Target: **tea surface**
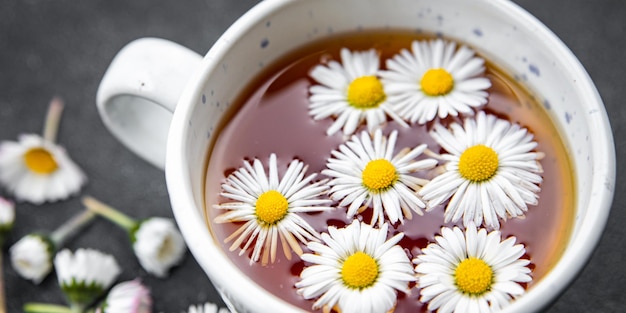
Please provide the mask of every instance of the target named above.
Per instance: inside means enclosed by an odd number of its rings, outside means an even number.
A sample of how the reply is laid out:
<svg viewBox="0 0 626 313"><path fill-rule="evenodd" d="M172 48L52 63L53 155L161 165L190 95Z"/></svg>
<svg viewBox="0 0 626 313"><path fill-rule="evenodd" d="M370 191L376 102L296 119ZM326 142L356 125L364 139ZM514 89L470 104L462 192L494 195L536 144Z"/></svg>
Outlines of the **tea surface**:
<svg viewBox="0 0 626 313"><path fill-rule="evenodd" d="M307 173L320 173L325 167L331 152L345 141L341 132L328 137L325 132L334 120L329 119L314 121L308 113L308 88L315 84L308 75L309 71L323 60L339 60L339 50L344 47L354 50L378 49L382 60L389 58L403 48L409 48L411 41L429 38L419 34L382 31L341 35L312 44L286 56L270 66L249 85L223 123L220 133L209 154L206 174L205 199L208 222L217 241L221 242L240 227L241 223L214 224L213 219L222 212L214 209L213 205L229 201L219 196L221 185L229 174L241 167L245 160L259 159L266 165L271 153L278 156L278 168L281 176L292 159L299 159L309 166ZM490 81L488 104L481 109L529 129L538 145L536 150L546 154L540 161L544 171L538 205L530 205L524 219L510 219L500 224L503 237L515 236L526 248L526 258L530 259L533 279L526 287L530 288L546 274L560 257L569 237L573 216L575 199L573 175L565 146L545 110L532 95L517 82L487 60L486 76ZM264 288L290 303L309 311L314 301L302 299L294 287L305 264L295 254L289 261L279 252L277 261L263 267L260 262L249 265L251 249L239 257L239 250L228 252L230 243L224 243L224 252L240 270ZM422 216L414 214L412 219L391 226L390 236L401 231L405 236L400 243L411 260L439 234L442 226L453 226L458 224L443 224L444 207L438 207ZM427 134L432 123L405 128L393 121L388 121L384 129L385 134L398 130L397 150L426 143L429 149L440 154L442 148ZM325 232L328 225L340 227L350 223L345 208L337 208L333 211L302 215L320 233ZM425 305L419 302L419 290L413 287L409 296L399 292L398 303L395 312L415 312L426 311ZM371 210L367 210L358 217L367 223L371 220ZM444 125L455 119L443 120ZM362 124L356 133L366 128ZM428 180L434 175L426 173ZM317 179L326 178L320 174Z"/></svg>

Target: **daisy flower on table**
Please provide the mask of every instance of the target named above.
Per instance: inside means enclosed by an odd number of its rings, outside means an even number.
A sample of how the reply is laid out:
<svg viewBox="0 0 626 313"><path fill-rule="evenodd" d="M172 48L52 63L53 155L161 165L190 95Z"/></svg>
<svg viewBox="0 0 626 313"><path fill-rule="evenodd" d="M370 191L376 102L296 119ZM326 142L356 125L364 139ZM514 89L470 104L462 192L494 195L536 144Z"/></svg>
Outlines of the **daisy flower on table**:
<svg viewBox="0 0 626 313"><path fill-rule="evenodd" d="M115 285L109 292L103 303L99 305L95 312L98 313L152 313L152 299L149 289L141 283L140 279L134 279L134 280L122 282Z"/></svg>
<svg viewBox="0 0 626 313"><path fill-rule="evenodd" d="M411 47L411 51L404 49L398 54L386 62L387 70L380 73L385 90L390 102L394 105L394 109L399 115L413 123L423 124L432 120L437 116L441 118L463 114L473 115L473 109L486 104L488 95L486 91L491 85L489 79L479 76L484 73L484 59L475 56L474 51L464 45L457 49L456 43L437 39L429 41L413 41Z"/></svg>
<svg viewBox="0 0 626 313"><path fill-rule="evenodd" d="M354 220L349 226L339 229L329 225L327 233L322 234L323 243L315 242L309 242L308 247L313 253L301 255L302 260L313 264L305 267L300 276L301 280L296 283L297 292L306 299L317 299L313 305L313 309L323 308L326 312L335 309L340 312L347 313L388 312L396 305L397 290L409 293L409 282L415 281L414 271L410 261L403 249L397 244L403 237L402 232L387 240L388 224L384 223L379 229L364 223Z"/></svg>
<svg viewBox="0 0 626 313"><path fill-rule="evenodd" d="M13 202L2 197L0 197L0 248L4 244L7 234L12 230L15 219L15 205Z"/></svg>
<svg viewBox="0 0 626 313"><path fill-rule="evenodd" d="M30 233L26 235L12 245L9 250L10 258L12 267L22 278L30 280L35 284L39 284L51 271L53 266L52 262L57 251L62 247L64 243L90 222L95 217L93 213L85 210L71 218L51 233L38 232Z"/></svg>
<svg viewBox="0 0 626 313"><path fill-rule="evenodd" d="M440 156L445 162L445 172L435 177L418 192L428 204L430 209L450 199L445 209L444 222L458 222L462 217L465 227L471 222L479 226L483 224L489 228L499 229L500 225L499 219L522 217L528 209L527 204L536 205L538 200L539 185L542 181L542 169L538 160L543 157L543 153L533 151L537 145L533 140L533 135L518 125L481 111L473 118L466 118L463 126L456 123L451 124L448 129L437 123L429 134L448 152Z"/></svg>
<svg viewBox="0 0 626 313"><path fill-rule="evenodd" d="M219 308L216 304L208 302L205 303L200 305L191 305L189 308L187 313L230 313L230 310L227 308Z"/></svg>
<svg viewBox="0 0 626 313"><path fill-rule="evenodd" d="M520 285L531 281L531 271L528 267L531 261L520 258L526 253L523 244L515 244L516 238L511 236L502 242L500 232L496 230L489 233L484 229L477 230L474 224L470 223L464 232L458 227L451 228L443 227L441 231L441 235L436 237L436 243L429 244L413 261L416 265L415 270L418 276L416 287L420 288L420 301L428 304L428 310L440 313L487 312L495 312L500 310L525 292L524 286Z"/></svg>
<svg viewBox="0 0 626 313"><path fill-rule="evenodd" d="M359 125L365 121L370 132L386 122L388 116L403 126L409 127L394 110L387 98L383 85L378 76L380 60L377 52L373 49L365 51L357 51L353 52L343 47L340 52L341 63L332 60L325 64L318 65L311 70L309 74L318 84L310 87L309 108L309 114L316 120L334 117L335 121L327 131L327 135L332 135L343 128L343 132L346 137L353 134Z"/></svg>
<svg viewBox="0 0 626 313"><path fill-rule="evenodd" d="M48 236L44 236L37 234L28 234L12 245L9 251L11 263L14 269L22 278L31 280L34 284L38 284L52 271L52 262L56 249L54 245Z"/></svg>
<svg viewBox="0 0 626 313"><path fill-rule="evenodd" d="M149 273L160 278L164 278L168 276L171 268L179 264L184 258L187 248L183 238L172 219L160 217L152 217L141 220L136 220L108 205L90 196L85 196L82 200L84 206L90 211L103 217L124 229L129 235L133 250L141 266Z"/></svg>
<svg viewBox="0 0 626 313"><path fill-rule="evenodd" d="M79 248L73 254L70 250L65 249L57 253L54 260L54 264L59 284L66 296L72 308L76 308L82 311L108 290L121 272L119 265L113 256L93 249L87 249Z"/></svg>
<svg viewBox="0 0 626 313"><path fill-rule="evenodd" d="M51 101L45 125L43 137L33 134L24 134L20 136L17 142L9 141L0 142L0 183L9 191L14 194L18 201L26 201L35 204L41 204L48 201L52 202L65 199L71 195L77 193L86 182L86 176L82 171L71 159L63 148L55 144L56 134L63 106L63 102L59 98L55 98Z"/></svg>
<svg viewBox="0 0 626 313"><path fill-rule="evenodd" d="M220 195L235 201L214 205L215 209L228 210L215 218L215 223L244 222L242 226L224 241L228 242L235 239L230 248L231 251L236 250L245 240L245 245L241 248L240 256L255 242L250 260L251 264L261 259L262 266L275 261L279 238L285 258L291 259L291 249L298 255L304 253L298 242L306 243L312 240L318 240L320 234L302 218L299 213L331 210L330 199L320 197L327 192L326 180L314 182L316 174L311 174L305 177L308 167L302 162L298 160L292 160L283 176L279 178L277 159L276 154L270 154L268 174L260 160L256 159L252 162L244 162L244 166L227 177L226 182L222 186L223 191Z"/></svg>
<svg viewBox="0 0 626 313"><path fill-rule="evenodd" d="M377 129L372 139L366 131L362 132L360 137L353 135L349 141L341 145L339 149L331 152L331 157L327 162L327 168L321 172L332 178L329 183L331 200L339 201L339 206L347 208L347 217L351 219L359 212L368 207L373 207L372 224L378 222L381 226L385 221L385 213L390 223L403 222L405 216L408 220L412 217L411 210L422 216L425 204L416 193L428 180L413 176L414 172L434 168L438 161L432 159L415 160L427 148L425 143L410 150L404 149L394 155L396 142L398 134L394 129L388 137L383 136L382 130Z"/></svg>

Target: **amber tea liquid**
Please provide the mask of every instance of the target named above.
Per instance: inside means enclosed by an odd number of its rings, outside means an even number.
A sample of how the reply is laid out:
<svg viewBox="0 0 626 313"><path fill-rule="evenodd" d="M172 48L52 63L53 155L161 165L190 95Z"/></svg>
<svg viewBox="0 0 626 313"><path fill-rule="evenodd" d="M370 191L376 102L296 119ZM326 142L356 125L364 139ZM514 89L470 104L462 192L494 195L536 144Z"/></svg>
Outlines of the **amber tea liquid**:
<svg viewBox="0 0 626 313"><path fill-rule="evenodd" d="M275 263L264 266L259 263L249 264L250 250L239 257L239 250L228 252L230 243L223 244L224 239L242 225L232 223L218 224L211 222L219 213L212 205L228 201L219 196L221 185L229 174L242 166L244 160L260 159L266 166L271 153L277 154L281 177L289 162L296 158L309 166L307 174L322 172L331 152L344 142L341 131L330 137L324 133L332 123L331 119L315 121L308 114L308 88L315 83L308 76L308 71L324 60L333 59L340 61L339 50L344 47L354 50L377 49L381 55L381 64L404 48L409 50L411 41L430 39L417 33L384 31L368 32L340 35L313 43L287 55L267 68L248 86L223 120L219 135L209 152L206 171L205 198L207 222L218 242L222 243L224 252L237 267L259 285L278 297L310 312L314 300L305 300L297 294L294 285L305 265L295 253L288 261L279 249ZM540 162L544 170L538 206L529 206L525 219L510 219L500 224L503 238L514 236L526 246L526 258L530 258L533 281L526 285L529 289L548 272L561 255L567 243L573 222L575 197L573 172L566 148L543 106L521 85L487 60L486 76L491 80L488 103L482 110L521 125L533 133L538 146L536 150L546 154ZM439 233L443 224L444 207L439 207L421 216L414 214L412 219L391 227L390 236L398 232L404 232L405 236L401 243L411 260ZM430 150L441 153L441 148L429 137L428 130L432 123L404 128L389 120L382 133L387 135L396 128L399 132L395 153L405 147L411 148L426 142ZM343 208L337 208L333 211L306 215L305 219L320 233L325 232L328 225L342 226L350 223ZM400 292L395 312L426 312L426 307L419 302L419 290L412 286L409 296ZM371 209L367 209L361 217L368 223L371 217ZM365 127L361 126L356 133L360 133ZM318 180L325 177L318 173Z"/></svg>

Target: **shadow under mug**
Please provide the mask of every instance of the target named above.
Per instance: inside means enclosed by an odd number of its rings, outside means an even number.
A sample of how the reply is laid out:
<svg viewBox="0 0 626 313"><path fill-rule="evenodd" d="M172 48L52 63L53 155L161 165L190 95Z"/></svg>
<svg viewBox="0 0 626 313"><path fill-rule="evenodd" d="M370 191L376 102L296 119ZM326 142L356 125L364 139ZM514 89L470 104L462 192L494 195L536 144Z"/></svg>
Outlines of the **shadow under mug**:
<svg viewBox="0 0 626 313"><path fill-rule="evenodd" d="M309 42L339 33L372 29L406 29L438 34L468 44L512 75L527 78L524 84L538 95L561 132L573 163L577 196L574 226L569 243L558 262L545 277L507 307L503 312L531 312L543 309L556 299L574 279L589 259L603 231L612 202L615 177L615 154L611 130L605 109L596 89L583 67L567 47L543 24L512 2L504 0L267 0L259 3L234 23L218 40L204 58L172 42L154 38L142 38L130 43L117 54L104 76L97 93L97 105L105 126L128 148L158 168L165 168L167 185L175 218L192 253L231 309L238 312L296 312L300 310L280 300L245 277L229 260L207 226L203 193L206 156L223 114L257 73L286 53Z"/></svg>

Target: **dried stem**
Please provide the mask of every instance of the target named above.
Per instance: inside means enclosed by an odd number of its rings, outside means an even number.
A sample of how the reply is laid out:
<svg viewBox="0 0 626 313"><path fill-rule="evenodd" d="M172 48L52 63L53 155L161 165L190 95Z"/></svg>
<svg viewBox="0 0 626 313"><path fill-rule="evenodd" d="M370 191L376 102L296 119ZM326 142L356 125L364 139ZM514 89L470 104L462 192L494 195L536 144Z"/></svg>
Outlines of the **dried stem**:
<svg viewBox="0 0 626 313"><path fill-rule="evenodd" d="M82 200L83 204L91 211L104 217L130 232L137 224L135 220L119 211L96 199L90 196L85 196Z"/></svg>
<svg viewBox="0 0 626 313"><path fill-rule="evenodd" d="M7 312L6 301L5 288L4 283L3 262L3 255L1 251L0 252L0 313L5 313Z"/></svg>
<svg viewBox="0 0 626 313"><path fill-rule="evenodd" d="M44 126L43 134L43 138L51 142L55 142L57 134L64 105L64 103L62 99L58 97L54 97L50 102Z"/></svg>
<svg viewBox="0 0 626 313"><path fill-rule="evenodd" d="M66 240L85 226L95 217L95 213L89 210L84 210L80 214L76 215L67 221L54 231L50 234L50 238L54 243L58 247L62 246L65 241Z"/></svg>

